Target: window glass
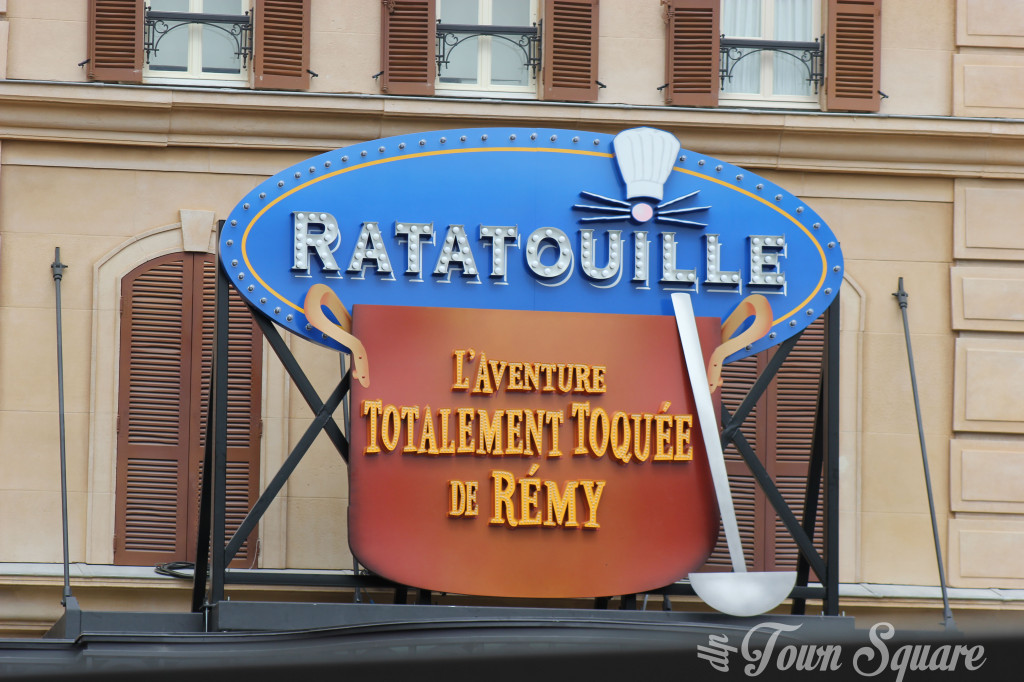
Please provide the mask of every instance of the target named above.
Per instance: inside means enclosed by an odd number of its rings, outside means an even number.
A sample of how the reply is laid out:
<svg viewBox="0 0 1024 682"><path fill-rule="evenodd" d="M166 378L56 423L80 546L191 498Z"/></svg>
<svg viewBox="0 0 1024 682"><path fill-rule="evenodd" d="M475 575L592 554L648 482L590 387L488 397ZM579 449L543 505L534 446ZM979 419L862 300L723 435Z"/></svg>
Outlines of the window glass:
<svg viewBox="0 0 1024 682"><path fill-rule="evenodd" d="M810 41L814 40L811 0L775 0L775 36L776 40L799 41ZM777 94L794 95L813 95L812 84L808 82L806 67L796 57L783 54L775 54L773 93Z"/></svg>
<svg viewBox="0 0 1024 682"><path fill-rule="evenodd" d="M492 19L491 24L499 26L529 26L531 23L530 0L492 0Z"/></svg>
<svg viewBox="0 0 1024 682"><path fill-rule="evenodd" d="M740 38L759 38L763 36L762 21L762 0L724 0L722 7L721 26L722 33L726 36ZM744 54L731 71L731 79L726 79L724 91L731 93L760 93L761 65L762 53Z"/></svg>
<svg viewBox="0 0 1024 682"><path fill-rule="evenodd" d="M442 23L455 24L464 24L475 25L480 23L479 10L479 0L443 0L440 3L440 16Z"/></svg>
<svg viewBox="0 0 1024 682"><path fill-rule="evenodd" d="M478 83L478 47L479 39L475 37L467 37L467 34L453 34L449 41L458 41L448 53L448 64L441 67L440 72L440 79L442 83L451 83L474 84Z"/></svg>
<svg viewBox="0 0 1024 682"><path fill-rule="evenodd" d="M528 86L530 81L530 73L523 57L522 49L518 45L513 44L502 38L493 37L491 47L492 64L491 81L493 85Z"/></svg>
<svg viewBox="0 0 1024 682"><path fill-rule="evenodd" d="M150 57L149 69L154 71L183 72L188 71L188 56L189 30L187 25L173 28L166 33L158 33L154 52ZM153 11L184 12L189 11L189 0L151 0L150 7Z"/></svg>

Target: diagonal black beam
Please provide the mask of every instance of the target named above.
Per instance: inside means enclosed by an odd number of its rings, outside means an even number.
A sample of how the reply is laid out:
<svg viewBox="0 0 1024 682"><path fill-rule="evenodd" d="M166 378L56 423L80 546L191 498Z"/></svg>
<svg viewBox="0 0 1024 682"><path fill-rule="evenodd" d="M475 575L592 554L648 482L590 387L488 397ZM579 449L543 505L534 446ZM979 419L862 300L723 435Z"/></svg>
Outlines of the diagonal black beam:
<svg viewBox="0 0 1024 682"><path fill-rule="evenodd" d="M319 410L292 451L235 532L225 548L226 562L231 561L245 540L254 529L261 518L316 438L331 420L334 413L349 389L351 373L344 376L326 402Z"/></svg>
<svg viewBox="0 0 1024 682"><path fill-rule="evenodd" d="M250 312L256 321L268 342L292 379L304 399L314 413L319 413L324 404L301 368L276 327L270 320L250 307ZM334 420L333 415L329 415L329 419L324 426L325 431L344 461L348 462L348 443L340 428Z"/></svg>
<svg viewBox="0 0 1024 682"><path fill-rule="evenodd" d="M755 405L776 375L781 366L802 335L803 330L781 344L748 392L732 417L728 422L723 421L722 436L731 440L732 436L742 425Z"/></svg>
<svg viewBox="0 0 1024 682"><path fill-rule="evenodd" d="M827 575L825 563L819 555L772 479L741 432L737 430L733 435L731 442L735 445L769 501L779 515L790 534L819 577ZM722 407L723 422L729 421L732 417L724 403ZM722 442L723 450L729 443L723 436Z"/></svg>

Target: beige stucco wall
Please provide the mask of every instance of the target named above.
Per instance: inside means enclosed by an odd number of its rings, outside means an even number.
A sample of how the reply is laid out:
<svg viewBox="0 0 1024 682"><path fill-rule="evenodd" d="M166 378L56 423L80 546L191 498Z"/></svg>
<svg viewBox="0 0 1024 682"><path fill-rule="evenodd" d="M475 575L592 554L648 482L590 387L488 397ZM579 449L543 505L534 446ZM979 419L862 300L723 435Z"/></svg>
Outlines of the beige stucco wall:
<svg viewBox="0 0 1024 682"><path fill-rule="evenodd" d="M600 78L605 85L597 105L380 97L372 75L379 70L379 1L313 2L312 95L84 84L85 3L60 0L0 0L0 96L0 501L0 562L54 563L61 560L54 288L49 266L56 245L68 267L62 286L72 561L101 565L112 561L112 398L116 349L116 281L130 266L182 243L183 210L224 218L240 196L266 176L321 151L392 134L465 126L510 125L615 131L643 124L672 131L685 147L752 169L803 198L826 220L841 241L846 263L842 324L841 581L935 586L938 582L900 309L891 295L904 277L929 461L949 582L960 587L1024 587L1024 478L1024 418L1018 394L1024 359L1024 321L1019 312L1024 253L1016 238L1024 206L1024 122L1024 87L1024 25L1017 0L886 0L883 10L881 90L886 93L880 116L661 108L664 38L658 3L602 2ZM322 436L295 472L261 526L261 562L264 567L351 568L345 533L346 470ZM268 480L309 423L309 410L268 350L264 383L263 481ZM290 343L323 396L338 378L338 357L293 338ZM150 594L153 582L124 579L118 588Z"/></svg>

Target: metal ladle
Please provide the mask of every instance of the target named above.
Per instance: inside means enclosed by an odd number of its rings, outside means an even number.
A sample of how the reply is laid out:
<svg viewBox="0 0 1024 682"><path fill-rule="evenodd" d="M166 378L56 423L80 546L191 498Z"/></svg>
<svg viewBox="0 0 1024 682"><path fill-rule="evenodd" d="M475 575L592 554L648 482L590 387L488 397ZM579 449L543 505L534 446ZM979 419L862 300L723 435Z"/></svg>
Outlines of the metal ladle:
<svg viewBox="0 0 1024 682"><path fill-rule="evenodd" d="M747 572L723 453L692 305L688 293L673 293L671 297L688 375L693 391L698 420L700 425L732 565L733 572L689 573L689 579L697 595L712 608L729 615L744 617L762 614L776 607L789 596L797 578L797 571L769 572Z"/></svg>

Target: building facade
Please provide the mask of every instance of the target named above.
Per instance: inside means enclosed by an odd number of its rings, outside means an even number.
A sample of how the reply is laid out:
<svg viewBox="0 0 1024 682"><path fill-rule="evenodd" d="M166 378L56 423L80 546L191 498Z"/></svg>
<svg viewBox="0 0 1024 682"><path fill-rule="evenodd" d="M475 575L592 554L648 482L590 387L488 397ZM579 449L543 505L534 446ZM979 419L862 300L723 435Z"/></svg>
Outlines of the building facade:
<svg viewBox="0 0 1024 682"><path fill-rule="evenodd" d="M1023 250L1014 240L1024 203L1024 13L1014 0L180 0L0 0L0 620L5 635L39 635L60 615L61 514L54 286L50 266L57 246L65 264L62 311L72 584L84 608L188 609L190 584L154 573L153 564L191 560L208 362L210 289L217 225L248 190L273 173L318 153L396 134L473 127L559 128L613 133L641 125L668 130L688 149L751 169L809 202L840 238L847 268L841 296L840 578L845 612L929 625L939 619L938 577L902 320L893 292L904 279L944 564L956 614L982 622L1024 609L1024 415L1017 378L1024 363ZM274 474L311 419L309 410L242 311L233 325L232 447L234 523ZM354 563L346 541L347 472L343 461L321 435L262 520L236 565L275 569L351 570ZM320 391L329 393L341 372L338 355L293 338L287 342ZM351 591L246 589L269 598L352 600ZM782 565L786 553L770 542L759 565ZM762 510L758 534L775 524Z"/></svg>

